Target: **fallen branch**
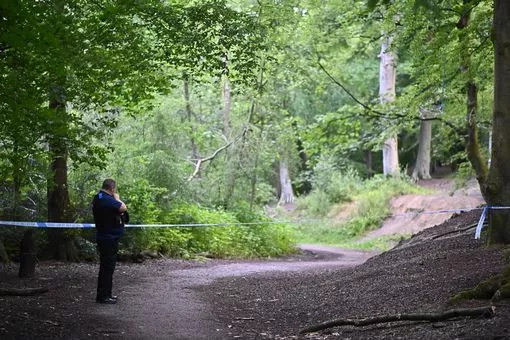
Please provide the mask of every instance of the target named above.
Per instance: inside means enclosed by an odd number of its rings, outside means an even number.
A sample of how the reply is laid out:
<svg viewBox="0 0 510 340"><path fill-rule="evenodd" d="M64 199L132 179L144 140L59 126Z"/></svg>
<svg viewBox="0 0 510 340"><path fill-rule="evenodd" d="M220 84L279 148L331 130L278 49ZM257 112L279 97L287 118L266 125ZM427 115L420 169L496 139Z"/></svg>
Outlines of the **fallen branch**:
<svg viewBox="0 0 510 340"><path fill-rule="evenodd" d="M42 287L38 287L40 288L27 288L23 289L11 288L0 288L0 296L4 295L15 296L28 296L42 294L48 292L48 288Z"/></svg>
<svg viewBox="0 0 510 340"><path fill-rule="evenodd" d="M449 231L441 234L435 235L430 239L437 239L444 236L451 234L457 233L461 233L477 227L478 223L474 223L466 227Z"/></svg>
<svg viewBox="0 0 510 340"><path fill-rule="evenodd" d="M487 306L485 307L458 309L453 309L440 313L422 313L400 314L387 315L358 319L338 319L329 321L302 329L299 333L304 334L339 326L350 325L359 327L367 325L400 321L428 321L433 322L442 321L453 318L466 316L467 317L480 317L478 316L491 317L495 315L495 306Z"/></svg>

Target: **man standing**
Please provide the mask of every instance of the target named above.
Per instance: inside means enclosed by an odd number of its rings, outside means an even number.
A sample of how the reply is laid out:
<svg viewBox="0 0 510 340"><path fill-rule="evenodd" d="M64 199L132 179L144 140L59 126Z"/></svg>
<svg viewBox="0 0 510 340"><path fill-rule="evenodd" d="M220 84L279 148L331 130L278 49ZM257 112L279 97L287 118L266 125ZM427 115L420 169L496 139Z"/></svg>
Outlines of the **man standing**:
<svg viewBox="0 0 510 340"><path fill-rule="evenodd" d="M115 304L118 298L112 294L112 281L116 263L119 238L124 234L124 221L123 214L127 214L127 207L120 199L116 191L116 182L112 179L106 179L103 183L102 187L98 194L94 196L92 207L96 230L96 239L100 257L100 265L98 278L96 302L107 304Z"/></svg>

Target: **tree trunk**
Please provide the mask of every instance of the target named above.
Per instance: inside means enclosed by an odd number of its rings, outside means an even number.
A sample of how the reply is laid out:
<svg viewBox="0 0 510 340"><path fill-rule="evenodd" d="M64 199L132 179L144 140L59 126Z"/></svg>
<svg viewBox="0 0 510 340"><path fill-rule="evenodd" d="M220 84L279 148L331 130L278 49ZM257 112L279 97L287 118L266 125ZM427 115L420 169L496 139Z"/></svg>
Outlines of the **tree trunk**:
<svg viewBox="0 0 510 340"><path fill-rule="evenodd" d="M185 104L185 108L187 116L188 123L190 124L191 132L190 143L191 141L192 156L193 160L198 160L200 157L196 143L193 135L194 133L194 128L192 122L192 112L190 99L189 86L189 82L187 76L184 77L183 85Z"/></svg>
<svg viewBox="0 0 510 340"><path fill-rule="evenodd" d="M10 263L10 260L4 245L3 239L1 237L0 240L0 262L3 263L7 264Z"/></svg>
<svg viewBox="0 0 510 340"><path fill-rule="evenodd" d="M229 77L229 61L227 52L224 53L224 66L222 78L223 115L223 132L227 141L232 138L231 107L231 85ZM237 168L239 167L234 164L238 161L241 156L238 154L234 154L234 148L233 148L225 153L225 188L224 207L227 209L230 205L231 200L234 195L237 179Z"/></svg>
<svg viewBox="0 0 510 340"><path fill-rule="evenodd" d="M491 161L491 166L485 188L487 203L493 205L510 206L510 135L508 131L510 124L510 21L510 0L494 0L494 15L495 59L494 82L494 107L492 128L493 132L493 141ZM489 243L510 243L510 217L509 210L492 210L489 229Z"/></svg>
<svg viewBox="0 0 510 340"><path fill-rule="evenodd" d="M432 125L432 120L421 120L420 124L419 147L415 166L412 174L412 178L416 180L421 179L431 179L430 173L431 151Z"/></svg>
<svg viewBox="0 0 510 340"><path fill-rule="evenodd" d="M479 183L484 183L486 180L488 172L488 167L480 151L480 147L478 141L478 132L476 118L478 111L478 103L477 99L478 90L476 85L473 81L469 80L466 85L467 97L467 130L468 134L466 147L468 158L475 171Z"/></svg>
<svg viewBox="0 0 510 340"><path fill-rule="evenodd" d="M49 152L51 159L50 169L51 177L48 181L47 197L48 201L48 221L53 222L70 222L70 205L67 178L67 169L68 151L66 142L67 138L68 124L68 120L66 110L65 95L62 87L58 86L53 87L49 107L54 113L54 117L55 121L49 139ZM66 260L74 261L78 260L78 252L74 242L74 237L68 234L62 229L49 229L47 233L49 244L49 249L54 257L59 260L68 261Z"/></svg>
<svg viewBox="0 0 510 340"><path fill-rule="evenodd" d="M33 229L27 229L24 234L20 247L20 256L19 277L22 278L33 277L35 274L35 268L37 260L36 256L35 247L33 239Z"/></svg>
<svg viewBox="0 0 510 340"><path fill-rule="evenodd" d="M281 192L280 197L279 204L284 204L293 203L295 198L289 173L287 161L284 157L280 161L280 168L279 172Z"/></svg>
<svg viewBox="0 0 510 340"><path fill-rule="evenodd" d="M223 82L222 87L222 93L224 102L223 115L223 131L225 136L228 141L231 137L231 84L229 78L229 68L228 57L225 52L224 59L224 67L222 81Z"/></svg>
<svg viewBox="0 0 510 340"><path fill-rule="evenodd" d="M297 128L297 124L292 123L296 130L296 135L298 135L297 141L297 147L298 153L300 160L301 165L300 172L302 173L306 173L309 171L308 162L308 156L305 150L302 139L300 138L298 134L299 132ZM303 194L307 194L311 192L312 188L312 183L307 177L301 184L298 191L299 195Z"/></svg>
<svg viewBox="0 0 510 340"><path fill-rule="evenodd" d="M396 70L396 55L390 50L392 41L392 37L386 37L383 41L380 56L380 85L379 94L381 103L386 103L393 102L395 98ZM383 173L386 175L399 175L398 146L397 136L394 135L385 140L383 147Z"/></svg>
<svg viewBox="0 0 510 340"><path fill-rule="evenodd" d="M366 151L364 151L364 157L367 173L367 175L369 178L373 176L374 174L373 168L373 164L372 151L368 150Z"/></svg>

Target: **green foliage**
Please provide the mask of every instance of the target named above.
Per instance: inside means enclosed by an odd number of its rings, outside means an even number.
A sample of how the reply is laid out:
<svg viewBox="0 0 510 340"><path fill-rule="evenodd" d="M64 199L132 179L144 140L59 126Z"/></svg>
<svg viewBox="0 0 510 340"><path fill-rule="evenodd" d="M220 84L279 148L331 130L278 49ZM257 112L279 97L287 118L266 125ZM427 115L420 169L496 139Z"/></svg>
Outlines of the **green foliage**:
<svg viewBox="0 0 510 340"><path fill-rule="evenodd" d="M178 224L212 224L217 226L203 227L205 226L172 228L149 228L142 230L144 239L138 238L139 244L145 241L146 247L161 252L166 255L188 257L199 254L214 257L265 257L282 255L293 251L293 245L290 230L286 225L269 224L270 220L262 215L249 211L246 207L240 208L234 213L203 208L192 204L179 204L163 216L163 223ZM242 226L236 225L240 222L253 224Z"/></svg>
<svg viewBox="0 0 510 340"><path fill-rule="evenodd" d="M356 195L351 196L356 208L343 220L328 222L327 220L309 225L305 225L297 229L298 237L298 241L303 242L325 243L332 244L341 244L352 241L370 231L379 227L384 219L388 217L390 212L389 207L389 202L392 197L408 193L417 193L421 191L418 187L414 186L410 180L406 178L376 176L359 184Z"/></svg>
<svg viewBox="0 0 510 340"><path fill-rule="evenodd" d="M269 222L256 210L277 200L279 160L287 160L294 187L314 187L310 194L299 199L298 206L310 216L326 216L336 204L357 201L357 212L340 226L318 226L317 237L332 240L354 238L377 226L388 213L386 203L389 196L411 190L404 179L365 178L381 170L380 147L388 135L399 131L400 159L404 168L414 164L417 147L418 119L424 109L438 119L433 125L432 160L444 164L465 164L465 81L474 80L478 88L480 146L487 149L493 101L493 50L491 42L492 1L477 2L416 0L410 1L365 0L245 1L113 1L98 5L96 1L83 0L66 3L57 1L13 2L1 3L0 42L0 136L1 214L29 220L47 218L46 196L49 162L62 156L70 156L68 188L72 204L72 220L91 222L90 201L104 177L117 179L121 196L129 206L132 223L204 223ZM206 228L129 229L123 245L134 251L150 248L167 254L187 257L200 252L215 256L272 256L289 250L288 227L264 223L247 227L234 226ZM378 105L378 59L381 31L394 36L393 49L398 54L397 77L397 100L391 107ZM230 135L224 133L226 102L220 90L227 78L231 86ZM471 10L470 24L462 30L456 27L460 14ZM48 153L50 141L64 150L60 156ZM374 150L373 166L368 168L364 155ZM459 166L459 177L470 175L467 166ZM203 160L194 179L189 181L199 159ZM61 104L60 109L49 108L49 102ZM184 79L188 90L187 99L183 96ZM89 231L75 232L90 239Z"/></svg>
<svg viewBox="0 0 510 340"><path fill-rule="evenodd" d="M325 216L330 210L333 204L351 201L356 194L361 190L363 181L356 171L349 167L344 168L341 163L339 166L332 158L324 158L319 161L315 167L311 181L314 188L310 194L298 199L298 208L313 216Z"/></svg>
<svg viewBox="0 0 510 340"><path fill-rule="evenodd" d="M312 192L305 196L298 198L297 203L297 207L300 211L304 211L308 214L312 216L324 216L330 211L332 203L329 198L327 194L323 191L319 190L313 190Z"/></svg>

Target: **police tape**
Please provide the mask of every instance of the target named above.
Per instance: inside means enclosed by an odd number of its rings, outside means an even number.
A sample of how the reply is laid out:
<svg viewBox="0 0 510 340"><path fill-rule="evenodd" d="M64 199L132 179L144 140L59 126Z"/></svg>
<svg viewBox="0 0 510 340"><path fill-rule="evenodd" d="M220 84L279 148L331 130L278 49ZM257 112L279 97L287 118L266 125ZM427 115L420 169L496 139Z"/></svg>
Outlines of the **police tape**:
<svg viewBox="0 0 510 340"><path fill-rule="evenodd" d="M283 221L271 221L249 222L242 223L238 222L224 223L202 223L168 224L128 224L124 226L127 228L174 228L201 227L252 226L268 224L307 224L321 222L325 220L317 219L306 219L308 220L292 221L285 220ZM458 213L467 212L475 210L483 210L475 231L475 239L480 239L485 220L490 209L501 210L510 209L510 206L487 206L479 208L463 208L442 210L420 211L397 214L388 217L411 216L450 213ZM88 223L68 223L46 222L33 222L11 221L0 221L0 226L28 227L43 228L76 228L80 229L89 228L94 228L96 224Z"/></svg>
<svg viewBox="0 0 510 340"><path fill-rule="evenodd" d="M313 221L306 220L304 221L266 221L242 223L238 222L226 223L199 223L177 224L128 224L124 226L127 228L145 228L149 227L155 228L159 227L163 228L182 227L204 227L227 226L244 226L270 224L287 224L310 223ZM87 223L67 223L45 222L28 222L6 221L0 221L0 226L28 227L43 228L76 228L80 229L89 228L95 228L95 224ZM314 220L315 223L320 220Z"/></svg>

